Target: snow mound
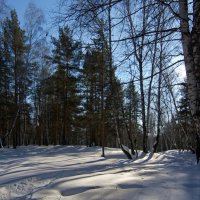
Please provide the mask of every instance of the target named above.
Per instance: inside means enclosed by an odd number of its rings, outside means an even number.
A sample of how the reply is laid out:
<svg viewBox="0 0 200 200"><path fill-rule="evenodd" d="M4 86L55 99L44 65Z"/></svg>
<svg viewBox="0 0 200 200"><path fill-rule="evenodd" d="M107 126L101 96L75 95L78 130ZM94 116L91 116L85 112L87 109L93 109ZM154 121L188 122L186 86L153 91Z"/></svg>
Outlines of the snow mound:
<svg viewBox="0 0 200 200"><path fill-rule="evenodd" d="M31 199L43 199L54 200L58 199L81 200L123 200L129 199L134 200L148 200L167 199L186 200L190 199L195 200L199 200L200 194L200 166L195 164L195 156L188 152L181 152L174 150L154 154L150 153L146 154L139 152L138 159L132 160L127 160L125 155L119 149L105 148L106 155L105 159L101 157L101 148L95 147L90 148L82 146L50 146L46 147L42 146L29 146L27 147L20 147L15 150L11 149L6 149L1 150L0 159L0 200Z"/></svg>

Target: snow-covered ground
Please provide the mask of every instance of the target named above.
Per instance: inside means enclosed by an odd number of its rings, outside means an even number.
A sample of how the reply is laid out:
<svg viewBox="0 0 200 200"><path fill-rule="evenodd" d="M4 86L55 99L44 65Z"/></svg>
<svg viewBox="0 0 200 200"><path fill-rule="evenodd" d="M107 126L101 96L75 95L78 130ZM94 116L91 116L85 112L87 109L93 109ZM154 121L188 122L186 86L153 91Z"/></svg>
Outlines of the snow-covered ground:
<svg viewBox="0 0 200 200"><path fill-rule="evenodd" d="M106 148L106 158L100 157L101 153L101 148L90 148L77 146L73 147L56 146L44 147L29 146L27 147L20 147L16 150L10 149L0 149L0 200L35 199L43 199L54 200L58 199L77 200L200 200L200 166L195 164L195 157L189 152L170 151L153 155L149 154L145 155L141 154L138 159L133 161L127 160L119 149L114 149Z"/></svg>

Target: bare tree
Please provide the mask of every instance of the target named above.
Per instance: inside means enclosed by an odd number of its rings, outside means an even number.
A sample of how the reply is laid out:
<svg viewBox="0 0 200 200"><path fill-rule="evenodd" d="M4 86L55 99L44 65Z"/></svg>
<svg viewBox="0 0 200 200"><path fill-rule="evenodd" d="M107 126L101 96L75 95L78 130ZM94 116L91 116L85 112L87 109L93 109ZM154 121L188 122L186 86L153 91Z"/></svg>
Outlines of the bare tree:
<svg viewBox="0 0 200 200"><path fill-rule="evenodd" d="M7 4L6 0L0 0L0 20L1 22L3 18L9 14L9 6Z"/></svg>
<svg viewBox="0 0 200 200"><path fill-rule="evenodd" d="M32 2L31 1L28 5L28 6L25 11L24 18L25 22L24 23L24 28L26 32L27 38L28 47L27 62L34 62L38 59L39 60L41 54L40 49L41 51L41 46L46 46L44 45L46 37L46 33L43 27L44 27L45 21L45 17L43 11L39 8Z"/></svg>
<svg viewBox="0 0 200 200"><path fill-rule="evenodd" d="M149 11L148 7L146 5L146 1L140 2L140 6L142 4L140 16L142 20L141 26L139 26L139 30L137 29L135 23L134 25L133 17L131 9L132 6L131 1L127 0L125 6L126 4L126 10L130 36L132 45L134 50L134 52L133 56L134 56L136 61L137 61L139 73L140 91L140 95L142 118L143 139L143 152L147 152L148 150L147 145L148 135L147 131L146 106L145 98L144 79L144 70L145 60L148 54L148 50L146 48L145 44L146 40L146 36L145 33L146 33L148 29ZM138 32L142 33L140 38L135 38L135 37L138 33Z"/></svg>
<svg viewBox="0 0 200 200"><path fill-rule="evenodd" d="M182 39L182 43L186 70L188 87L188 91L192 115L194 118L196 122L197 130L196 137L197 145L196 149L197 163L199 162L200 154L200 66L199 68L200 59L200 11L199 13L200 7L200 1L196 0L193 1L193 16L192 27L190 27L190 23L189 12L188 7L189 1L185 0L180 0L179 3L180 11L179 9L180 19L180 28Z"/></svg>
<svg viewBox="0 0 200 200"><path fill-rule="evenodd" d="M196 0L188 1L190 0L183 0L167 2L162 1L158 0L160 2L164 5L166 9L170 10L172 15L180 22L181 41L183 49L183 53L185 64L186 74L187 76L188 90L190 105L192 115L196 123L196 129L197 127L196 135L197 149L196 147L197 162L199 161L200 153L200 134L199 136L200 130L200 70L199 66L200 58L200 14L199 9L200 11L200 1Z"/></svg>

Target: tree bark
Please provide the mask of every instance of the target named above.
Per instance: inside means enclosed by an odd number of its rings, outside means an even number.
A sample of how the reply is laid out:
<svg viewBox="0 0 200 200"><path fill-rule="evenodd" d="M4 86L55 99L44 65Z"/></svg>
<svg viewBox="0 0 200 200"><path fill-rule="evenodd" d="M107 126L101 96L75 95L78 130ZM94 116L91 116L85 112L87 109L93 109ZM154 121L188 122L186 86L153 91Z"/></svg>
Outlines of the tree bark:
<svg viewBox="0 0 200 200"><path fill-rule="evenodd" d="M180 27L182 40L181 39L182 43L185 65L186 73L187 77L188 89L188 93L191 111L193 117L195 121L197 130L196 135L196 142L197 146L196 148L197 162L199 161L200 153L200 64L199 66L200 60L200 6L200 1L198 0L194 0L193 3L193 24L192 31L190 31L189 17L188 4L188 0L179 0Z"/></svg>
<svg viewBox="0 0 200 200"><path fill-rule="evenodd" d="M143 152L146 153L148 152L147 147L148 134L147 131L146 116L145 99L144 88L143 71L144 63L143 65L144 55L144 43L146 27L146 15L145 0L143 3L143 11L142 32L145 34L142 34L141 41L140 43L137 43L134 38L134 24L133 20L131 16L130 3L131 3L130 0L127 0L126 4L126 8L127 12L128 20L130 28L130 35L132 39L131 40L132 43L135 51L135 56L138 63L139 69L140 90L141 105L142 115L142 120L143 138ZM139 45L139 49L138 47Z"/></svg>

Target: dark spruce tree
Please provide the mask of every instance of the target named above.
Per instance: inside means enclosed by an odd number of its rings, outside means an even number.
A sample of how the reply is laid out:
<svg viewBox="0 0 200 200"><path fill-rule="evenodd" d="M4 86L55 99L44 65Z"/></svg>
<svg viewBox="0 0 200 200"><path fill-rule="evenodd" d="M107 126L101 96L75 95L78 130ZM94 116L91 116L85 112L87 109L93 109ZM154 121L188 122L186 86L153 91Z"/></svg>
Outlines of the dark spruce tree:
<svg viewBox="0 0 200 200"><path fill-rule="evenodd" d="M181 91L181 97L179 101L178 112L177 116L179 120L178 120L183 131L181 132L181 136L179 141L179 145L181 149L188 149L192 150L193 154L195 151L195 142L194 144L195 138L195 126L194 122L192 118L191 112L188 95L188 89L187 82L185 82L182 84Z"/></svg>
<svg viewBox="0 0 200 200"><path fill-rule="evenodd" d="M79 90L78 83L80 72L80 53L81 55L80 47L80 43L74 41L72 37L72 33L68 26L63 28L59 28L59 39L52 38L52 42L54 46L52 53L52 62L55 67L55 72L49 79L50 83L49 94L49 100L50 122L50 130L51 141L55 144L59 143L64 145L67 144L78 144L78 137L77 124L79 112L80 100Z"/></svg>

